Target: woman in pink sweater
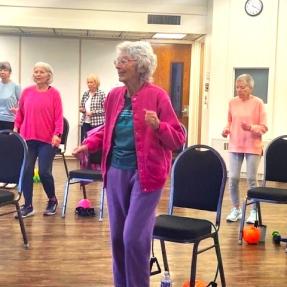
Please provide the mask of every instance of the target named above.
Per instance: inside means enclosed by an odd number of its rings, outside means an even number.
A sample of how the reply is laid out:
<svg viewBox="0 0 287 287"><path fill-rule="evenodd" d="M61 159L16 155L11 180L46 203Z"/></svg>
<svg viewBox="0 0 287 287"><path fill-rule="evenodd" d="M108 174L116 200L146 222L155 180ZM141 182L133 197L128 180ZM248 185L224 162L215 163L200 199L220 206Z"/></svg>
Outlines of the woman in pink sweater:
<svg viewBox="0 0 287 287"><path fill-rule="evenodd" d="M53 69L49 64L41 62L37 62L33 69L33 77L35 85L28 87L24 89L21 96L14 126L14 131L19 132L27 142L28 148L28 160L27 167L23 184L23 192L25 200L25 204L21 208L22 217L26 217L34 215L34 211L32 202L33 194L33 178L35 163L38 157L39 173L44 190L48 198L48 203L43 215L55 215L58 202L55 193L54 179L52 173L52 166L55 153L55 147L58 147L61 141L61 137L63 130L63 112L61 99L59 91L50 85L53 79Z"/></svg>
<svg viewBox="0 0 287 287"><path fill-rule="evenodd" d="M266 114L263 101L252 94L254 86L254 81L251 75L247 74L241 74L236 80L236 90L237 96L232 99L229 103L228 116L228 122L222 133L223 138L229 136L229 151L230 155L229 178L229 186L231 199L233 206L231 212L226 219L229 222L234 222L241 219L242 214L240 206L239 193L239 185L240 173L243 160L246 159L247 175L248 188L256 187L257 183L257 171L263 150L262 135L268 130L266 120ZM256 219L256 208L254 205L251 210L250 215L247 220L247 223L254 223Z"/></svg>

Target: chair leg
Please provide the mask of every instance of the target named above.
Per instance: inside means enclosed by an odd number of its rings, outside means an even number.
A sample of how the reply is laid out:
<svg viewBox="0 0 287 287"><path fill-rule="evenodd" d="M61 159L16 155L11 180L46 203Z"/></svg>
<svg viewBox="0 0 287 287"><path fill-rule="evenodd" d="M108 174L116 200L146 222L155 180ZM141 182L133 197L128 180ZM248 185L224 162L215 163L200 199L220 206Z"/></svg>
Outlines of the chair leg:
<svg viewBox="0 0 287 287"><path fill-rule="evenodd" d="M242 213L242 217L240 223L239 235L238 244L242 245L243 232L245 220L246 210L247 202L248 198L246 196L244 203L243 202Z"/></svg>
<svg viewBox="0 0 287 287"><path fill-rule="evenodd" d="M162 253L163 263L164 265L164 269L165 271L169 271L169 269L167 257L165 244L164 240L160 240L161 249Z"/></svg>
<svg viewBox="0 0 287 287"><path fill-rule="evenodd" d="M66 217L65 216L67 203L69 188L70 182L70 178L68 178L67 183L66 181L64 192L64 196L62 208L62 218Z"/></svg>
<svg viewBox="0 0 287 287"><path fill-rule="evenodd" d="M85 184L81 183L81 186L83 194L83 198L86 199L87 199L87 195L86 191Z"/></svg>
<svg viewBox="0 0 287 287"><path fill-rule="evenodd" d="M20 207L18 202L15 202L17 214L18 214L18 218L20 226L23 239L24 243L24 247L27 249L29 246L28 240L26 232L24 223L22 215L20 211Z"/></svg>
<svg viewBox="0 0 287 287"><path fill-rule="evenodd" d="M68 178L69 177L69 173L67 165L66 159L64 154L62 154L62 156L64 164L65 170L67 177Z"/></svg>
<svg viewBox="0 0 287 287"><path fill-rule="evenodd" d="M262 220L262 216L261 211L260 202L256 202L256 207L258 215L258 223L261 227L262 223L263 225Z"/></svg>
<svg viewBox="0 0 287 287"><path fill-rule="evenodd" d="M221 281L221 285L222 287L226 287L226 284L224 272L222 258L220 248L218 236L218 234L214 237L214 241L216 253L217 257L218 265Z"/></svg>
<svg viewBox="0 0 287 287"><path fill-rule="evenodd" d="M100 210L99 217L99 221L102 221L103 219L104 205L105 189L106 188L102 187L100 201Z"/></svg>
<svg viewBox="0 0 287 287"><path fill-rule="evenodd" d="M197 261L198 250L199 242L195 243L194 242L193 251L191 265L190 282L190 286L195 286L196 275Z"/></svg>

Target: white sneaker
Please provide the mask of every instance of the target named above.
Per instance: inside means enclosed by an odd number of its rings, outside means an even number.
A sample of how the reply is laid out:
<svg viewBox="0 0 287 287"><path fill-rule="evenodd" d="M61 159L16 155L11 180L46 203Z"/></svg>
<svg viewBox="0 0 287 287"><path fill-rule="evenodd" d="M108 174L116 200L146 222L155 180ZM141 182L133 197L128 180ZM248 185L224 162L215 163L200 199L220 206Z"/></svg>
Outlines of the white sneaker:
<svg viewBox="0 0 287 287"><path fill-rule="evenodd" d="M13 189L17 186L17 184L5 183L0 183L0 188Z"/></svg>
<svg viewBox="0 0 287 287"><path fill-rule="evenodd" d="M257 219L258 221L258 217L257 212L255 209L252 209L250 212L250 214L246 221L246 223L250 224L254 224Z"/></svg>
<svg viewBox="0 0 287 287"><path fill-rule="evenodd" d="M233 207L230 214L226 217L226 221L229 222L235 222L241 219L242 216L242 212L241 208L239 208Z"/></svg>
<svg viewBox="0 0 287 287"><path fill-rule="evenodd" d="M5 186L5 188L10 189L12 189L16 188L17 184L13 184L9 183Z"/></svg>

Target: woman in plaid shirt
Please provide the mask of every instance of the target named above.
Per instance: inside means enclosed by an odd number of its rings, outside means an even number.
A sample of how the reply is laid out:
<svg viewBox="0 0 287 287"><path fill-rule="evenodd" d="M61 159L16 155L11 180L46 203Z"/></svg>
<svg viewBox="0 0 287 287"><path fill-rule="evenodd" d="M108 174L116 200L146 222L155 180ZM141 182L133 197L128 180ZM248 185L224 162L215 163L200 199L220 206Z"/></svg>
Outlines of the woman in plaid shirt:
<svg viewBox="0 0 287 287"><path fill-rule="evenodd" d="M98 78L95 74L90 74L87 78L88 91L85 92L82 97L79 111L82 113L81 122L81 143L87 136L87 132L92 129L104 123L104 109L103 107L105 98L105 94L103 91L99 90L100 82Z"/></svg>

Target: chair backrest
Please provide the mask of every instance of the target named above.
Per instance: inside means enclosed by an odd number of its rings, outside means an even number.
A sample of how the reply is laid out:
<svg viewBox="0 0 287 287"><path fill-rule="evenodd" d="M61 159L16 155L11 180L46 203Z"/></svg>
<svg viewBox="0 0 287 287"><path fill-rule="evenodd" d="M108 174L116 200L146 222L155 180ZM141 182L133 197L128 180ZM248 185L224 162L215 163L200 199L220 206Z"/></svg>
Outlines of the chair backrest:
<svg viewBox="0 0 287 287"><path fill-rule="evenodd" d="M173 161L174 163L174 161L179 154L187 147L187 130L185 126L181 123L181 126L183 130L186 137L186 141L184 143L181 147L181 148L173 152L173 157L172 155Z"/></svg>
<svg viewBox="0 0 287 287"><path fill-rule="evenodd" d="M26 143L22 137L17 133L15 133L10 130L2 130L0 133L0 182L17 184L19 190L22 190L21 182L25 171L26 162L28 149Z"/></svg>
<svg viewBox="0 0 287 287"><path fill-rule="evenodd" d="M171 180L171 186L169 208L169 214L173 214L173 207L179 207L217 212L216 223L219 224L223 197L227 178L227 174L225 162L219 153L211 147L204 145L195 145L185 149L177 158L172 167Z"/></svg>
<svg viewBox="0 0 287 287"><path fill-rule="evenodd" d="M61 145L63 145L63 152L65 152L66 151L67 141L68 136L69 132L69 124L68 120L64 117L63 120L64 124L63 122L63 133L61 139Z"/></svg>
<svg viewBox="0 0 287 287"><path fill-rule="evenodd" d="M101 164L102 155L102 151L100 151L102 150L98 151L94 153L90 153L89 156L89 164Z"/></svg>
<svg viewBox="0 0 287 287"><path fill-rule="evenodd" d="M267 182L268 181L287 182L287 135L282 135L272 140L268 146L267 146L264 158L264 164L265 162L264 168L265 172L264 173L264 178Z"/></svg>
<svg viewBox="0 0 287 287"><path fill-rule="evenodd" d="M100 167L102 155L102 151L101 150L93 153L82 153L81 157L80 158L80 165L81 169L89 169L96 170Z"/></svg>

